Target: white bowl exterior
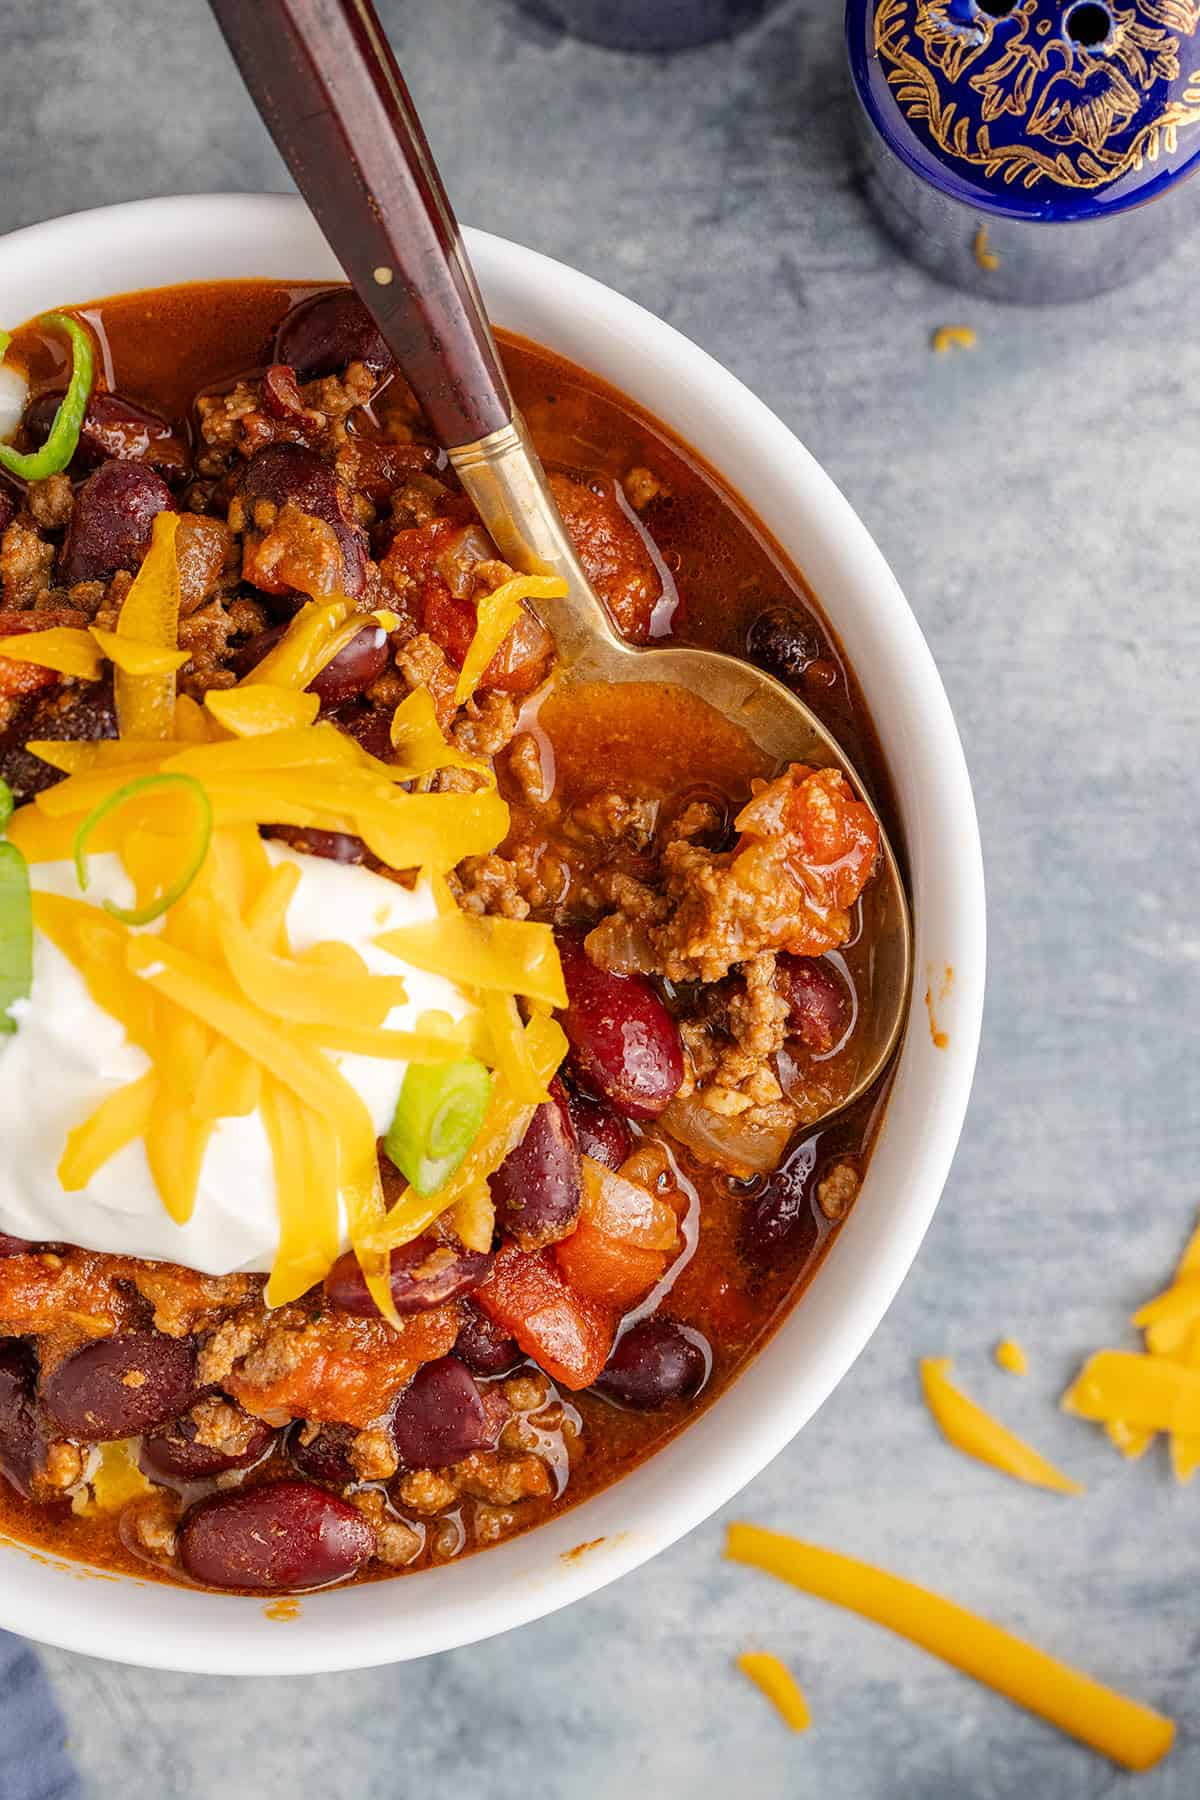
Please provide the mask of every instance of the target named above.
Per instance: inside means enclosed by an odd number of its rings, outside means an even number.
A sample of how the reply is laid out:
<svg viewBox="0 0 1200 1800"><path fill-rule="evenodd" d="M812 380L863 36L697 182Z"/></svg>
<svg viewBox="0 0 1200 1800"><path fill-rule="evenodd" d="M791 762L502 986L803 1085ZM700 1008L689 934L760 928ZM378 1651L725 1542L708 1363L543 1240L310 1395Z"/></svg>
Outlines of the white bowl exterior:
<svg viewBox="0 0 1200 1800"><path fill-rule="evenodd" d="M631 1476L560 1518L485 1554L404 1579L305 1597L296 1619L270 1619L263 1600L201 1592L92 1571L0 1541L0 1624L43 1641L97 1656L167 1668L224 1674L328 1672L407 1659L478 1640L550 1612L642 1563L724 1504L780 1451L830 1393L867 1342L910 1266L941 1194L967 1107L981 1023L986 958L982 856L969 780L949 703L923 637L885 561L845 499L787 428L735 378L673 329L599 283L545 257L487 234L468 232L469 246L493 320L587 367L641 403L721 470L802 571L837 631L871 706L896 787L911 869L917 937L912 1018L888 1111L859 1200L802 1301L728 1394ZM73 300L177 282L245 277L303 280L340 279L340 268L301 201L288 197L200 196L111 207L32 227L0 240L0 320L11 323ZM955 973L937 1014L948 1045L935 1048L923 1006L927 975L938 989L945 968Z"/></svg>

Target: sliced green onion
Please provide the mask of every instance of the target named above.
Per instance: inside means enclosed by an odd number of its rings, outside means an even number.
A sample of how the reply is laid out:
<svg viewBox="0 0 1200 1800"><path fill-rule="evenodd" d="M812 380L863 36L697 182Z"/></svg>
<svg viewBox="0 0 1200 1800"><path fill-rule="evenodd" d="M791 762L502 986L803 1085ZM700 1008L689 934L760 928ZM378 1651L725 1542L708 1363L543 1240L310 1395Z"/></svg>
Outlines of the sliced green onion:
<svg viewBox="0 0 1200 1800"><path fill-rule="evenodd" d="M14 795L8 783L0 778L0 832L4 829L12 815L15 805Z"/></svg>
<svg viewBox="0 0 1200 1800"><path fill-rule="evenodd" d="M31 991L33 939L32 906L28 869L24 858L14 845L0 842L0 1034L16 1031L16 1022L9 1010L14 1001L28 997Z"/></svg>
<svg viewBox="0 0 1200 1800"><path fill-rule="evenodd" d="M194 848L181 875L165 892L141 909L124 909L106 899L103 908L125 925L138 926L150 923L164 914L182 897L203 866L210 844L213 826L212 805L206 790L194 777L180 772L163 772L145 776L125 784L100 803L81 824L74 839L74 859L80 890L86 892L89 882L86 858L88 841L102 821L133 798L148 791L169 786L182 787L193 797L197 807L198 827Z"/></svg>
<svg viewBox="0 0 1200 1800"><path fill-rule="evenodd" d="M450 1063L410 1065L405 1075L393 1119L384 1141L386 1153L417 1193L426 1196L436 1193L459 1168L479 1133L490 1103L492 1082L488 1069L473 1057Z"/></svg>
<svg viewBox="0 0 1200 1800"><path fill-rule="evenodd" d="M94 379L94 352L92 338L87 328L64 313L50 313L38 320L42 326L59 330L67 336L72 349L72 370L67 390L57 412L47 440L36 452L26 454L15 451L8 445L0 444L0 465L27 483L42 480L67 468L76 451ZM6 338L0 356L10 340Z"/></svg>

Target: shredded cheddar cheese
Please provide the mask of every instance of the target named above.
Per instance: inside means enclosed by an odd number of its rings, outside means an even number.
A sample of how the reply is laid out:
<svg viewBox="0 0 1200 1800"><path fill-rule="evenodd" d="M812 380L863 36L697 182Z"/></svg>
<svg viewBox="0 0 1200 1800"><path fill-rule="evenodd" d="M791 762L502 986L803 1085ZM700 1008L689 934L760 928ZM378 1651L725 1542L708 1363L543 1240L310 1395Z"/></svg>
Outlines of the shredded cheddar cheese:
<svg viewBox="0 0 1200 1800"><path fill-rule="evenodd" d="M768 1652L745 1652L736 1659L736 1666L766 1697L775 1707L784 1721L793 1731L800 1732L807 1730L811 1722L811 1716L804 1696L791 1673L780 1659Z"/></svg>
<svg viewBox="0 0 1200 1800"><path fill-rule="evenodd" d="M55 627L44 630L0 636L0 656L12 661L29 663L82 679L97 679L101 673L102 653L92 634L85 630L71 627Z"/></svg>
<svg viewBox="0 0 1200 1800"><path fill-rule="evenodd" d="M949 1379L951 1360L945 1359L923 1359L920 1365L923 1393L927 1406L949 1442L966 1454L1026 1483L1073 1495L1083 1494L1083 1488L1058 1470L1040 1454L955 1387Z"/></svg>
<svg viewBox="0 0 1200 1800"><path fill-rule="evenodd" d="M1197 1226L1179 1259L1173 1284L1134 1313L1131 1322L1145 1333L1145 1355L1105 1350L1092 1357L1061 1402L1065 1411L1099 1421L1115 1448L1129 1461L1143 1457L1160 1430L1168 1431L1171 1466L1178 1482L1189 1483L1200 1466L1200 1321L1200 1230Z"/></svg>
<svg viewBox="0 0 1200 1800"><path fill-rule="evenodd" d="M522 601L526 599L552 599L564 597L567 592L566 582L559 576L516 576L478 600L476 631L459 675L454 696L456 705L461 705L471 698L488 666L522 616Z"/></svg>
<svg viewBox="0 0 1200 1800"><path fill-rule="evenodd" d="M180 597L180 576L176 550L179 514L164 510L154 518L150 547L122 605L115 635L139 645L156 646L169 653L177 653ZM164 739L173 731L175 703L175 665L167 669L141 669L134 667L115 666L114 695L120 737Z"/></svg>
<svg viewBox="0 0 1200 1800"><path fill-rule="evenodd" d="M994 1348L993 1355L996 1364L1007 1372L1022 1376L1028 1373L1028 1359L1024 1348L1014 1340L1005 1338L999 1341Z"/></svg>
<svg viewBox="0 0 1200 1800"><path fill-rule="evenodd" d="M999 256L990 248L988 228L982 223L976 230L973 242L973 255L978 266L988 272L993 272L999 268Z"/></svg>
<svg viewBox="0 0 1200 1800"><path fill-rule="evenodd" d="M862 1615L920 1646L1129 1770L1140 1772L1154 1767L1171 1750L1176 1730L1171 1720L1149 1707L1120 1694L943 1597L865 1563L746 1522L729 1526L725 1554L729 1559L760 1568L808 1593Z"/></svg>
<svg viewBox="0 0 1200 1800"><path fill-rule="evenodd" d="M932 348L936 354L944 354L953 348L970 349L976 347L977 335L973 328L960 325L945 325L935 329L931 340Z"/></svg>
<svg viewBox="0 0 1200 1800"><path fill-rule="evenodd" d="M205 696L205 706L218 725L237 737L254 737L291 728L301 729L314 725L319 712L320 700L316 693L288 689L259 682L228 690L210 690Z"/></svg>
<svg viewBox="0 0 1200 1800"><path fill-rule="evenodd" d="M402 927L375 938L376 945L421 969L456 979L465 985L519 995L559 1008L567 1006L567 996L551 926L508 918L457 913L425 923Z"/></svg>

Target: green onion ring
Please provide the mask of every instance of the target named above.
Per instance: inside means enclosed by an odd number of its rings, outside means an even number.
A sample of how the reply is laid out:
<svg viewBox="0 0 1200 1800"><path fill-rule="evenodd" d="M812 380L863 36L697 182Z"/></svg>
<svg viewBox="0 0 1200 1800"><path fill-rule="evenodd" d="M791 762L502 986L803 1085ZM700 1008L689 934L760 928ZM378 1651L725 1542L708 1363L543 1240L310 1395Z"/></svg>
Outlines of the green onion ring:
<svg viewBox="0 0 1200 1800"><path fill-rule="evenodd" d="M426 1197L440 1190L462 1163L478 1135L491 1098L492 1082L489 1072L476 1058L465 1058L451 1063L411 1064L404 1077L394 1116L384 1141L385 1152L416 1192Z"/></svg>
<svg viewBox="0 0 1200 1800"><path fill-rule="evenodd" d="M0 1034L13 1033L18 1026L9 1009L15 1000L27 998L31 992L33 943L32 902L28 870L24 858L14 845L0 842Z"/></svg>
<svg viewBox="0 0 1200 1800"><path fill-rule="evenodd" d="M161 772L136 779L118 789L97 805L79 827L74 840L74 859L80 890L86 892L89 882L86 858L88 841L99 824L113 812L140 793L166 786L181 786L189 792L197 803L200 825L195 851L182 874L159 898L140 909L124 909L106 899L103 903L104 910L126 925L141 926L152 922L167 912L185 893L198 874L207 856L213 829L212 805L206 790L194 777L180 772Z"/></svg>
<svg viewBox="0 0 1200 1800"><path fill-rule="evenodd" d="M58 330L66 335L72 347L72 370L67 390L57 412L47 440L36 452L27 454L15 451L8 445L0 444L0 465L25 482L40 481L67 468L75 454L93 385L95 357L91 335L85 327L66 314L49 313L38 321L41 326ZM7 334L1 334L0 361L11 340Z"/></svg>

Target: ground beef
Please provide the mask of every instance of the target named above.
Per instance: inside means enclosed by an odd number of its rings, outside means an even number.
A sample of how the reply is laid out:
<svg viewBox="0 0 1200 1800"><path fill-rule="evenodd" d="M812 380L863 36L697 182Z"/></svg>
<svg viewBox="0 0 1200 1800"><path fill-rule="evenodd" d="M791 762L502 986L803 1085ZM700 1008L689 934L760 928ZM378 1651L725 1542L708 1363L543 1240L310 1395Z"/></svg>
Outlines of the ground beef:
<svg viewBox="0 0 1200 1800"><path fill-rule="evenodd" d="M25 611L33 606L39 594L51 585L55 553L54 545L44 540L33 527L18 518L9 525L0 539L0 595L6 608Z"/></svg>
<svg viewBox="0 0 1200 1800"><path fill-rule="evenodd" d="M62 1494L78 1484L83 1475L84 1457L81 1447L67 1439L55 1439L47 1445L44 1465L40 1475L40 1485L54 1495Z"/></svg>
<svg viewBox="0 0 1200 1800"><path fill-rule="evenodd" d="M458 673L448 661L441 647L427 633L420 633L395 652L395 664L410 691L421 686L428 687L439 724L445 732L452 722L456 709L454 697Z"/></svg>
<svg viewBox="0 0 1200 1800"><path fill-rule="evenodd" d="M679 838L667 845L662 858L664 912L662 918L631 933L628 918L618 913L588 934L587 951L596 963L622 973L640 968L675 981L717 981L764 950L788 949L802 955L817 955L848 940L852 927L848 911L872 872L878 845L878 828L868 808L857 801L839 772L794 766L773 782L758 784L754 800L738 815L739 840L733 851L718 853Z"/></svg>
<svg viewBox="0 0 1200 1800"><path fill-rule="evenodd" d="M454 1466L450 1473L458 1492L496 1505L513 1506L526 1498L547 1498L554 1489L544 1461L538 1456L527 1453L515 1455L487 1451L475 1453Z"/></svg>
<svg viewBox="0 0 1200 1800"><path fill-rule="evenodd" d="M66 474L60 473L30 484L27 490L26 503L30 514L36 525L45 531L63 530L69 524L74 506L74 493L70 479Z"/></svg>
<svg viewBox="0 0 1200 1800"><path fill-rule="evenodd" d="M410 1472L401 1479L396 1490L400 1503L418 1514L433 1515L451 1506L457 1498L458 1490L448 1473L425 1469Z"/></svg>
<svg viewBox="0 0 1200 1800"><path fill-rule="evenodd" d="M186 1337L215 1326L224 1314L240 1306L260 1285L256 1278L243 1274L213 1277L174 1264L141 1262L130 1265L130 1278L137 1290L154 1308L153 1323L156 1329L171 1337Z"/></svg>
<svg viewBox="0 0 1200 1800"><path fill-rule="evenodd" d="M388 1566L402 1567L414 1561L424 1547L423 1530L415 1529L390 1511L384 1496L377 1490L369 1489L350 1495L354 1505L367 1519L374 1530L376 1539L375 1559Z"/></svg>
<svg viewBox="0 0 1200 1800"><path fill-rule="evenodd" d="M358 1479L365 1481L387 1480L397 1472L398 1459L391 1433L385 1428L373 1427L358 1432L350 1444L348 1452L350 1462Z"/></svg>
<svg viewBox="0 0 1200 1800"><path fill-rule="evenodd" d="M783 1097L772 1063L788 1036L789 1003L775 988L776 960L773 952L764 952L744 964L741 973L722 1002L718 1030L711 1015L685 1023L681 1030L692 1061L695 1084L709 1110L725 1117L743 1116L746 1123L767 1123L762 1110L775 1108Z"/></svg>
<svg viewBox="0 0 1200 1800"><path fill-rule="evenodd" d="M658 801L628 796L616 791L605 790L594 794L574 808L562 824L566 834L573 839L591 839L601 844L627 844L638 850L645 850L653 840L658 810Z"/></svg>
<svg viewBox="0 0 1200 1800"><path fill-rule="evenodd" d="M295 1418L367 1428L379 1421L420 1365L450 1352L462 1321L458 1307L453 1303L405 1318L398 1332L380 1318L361 1318L328 1310L310 1317L300 1305L270 1311L258 1306L224 1323L200 1355L200 1380L220 1384L249 1412L277 1427Z"/></svg>
<svg viewBox="0 0 1200 1800"><path fill-rule="evenodd" d="M656 499L669 497L669 489L653 472L641 465L629 469L623 478L622 485L627 499L636 512L643 513Z"/></svg>
<svg viewBox="0 0 1200 1800"><path fill-rule="evenodd" d="M495 756L509 744L516 730L517 710L510 695L494 690L489 690L471 699L450 728L449 737L454 747L463 753L483 757Z"/></svg>
<svg viewBox="0 0 1200 1800"><path fill-rule="evenodd" d="M824 1215L832 1222L839 1222L847 1215L857 1196L862 1179L852 1165L846 1162L838 1162L817 1184L816 1192L818 1202Z"/></svg>
<svg viewBox="0 0 1200 1800"><path fill-rule="evenodd" d="M453 886L457 900L463 911L477 915L492 914L518 919L527 918L531 908L520 890L514 865L497 853L467 857L459 866Z"/></svg>
<svg viewBox="0 0 1200 1800"><path fill-rule="evenodd" d="M195 1404L188 1415L194 1427L194 1443L230 1457L240 1457L250 1448L260 1427L259 1423L235 1404L218 1396L208 1396Z"/></svg>
<svg viewBox="0 0 1200 1800"><path fill-rule="evenodd" d="M168 1562L174 1558L176 1549L176 1533L182 1508L180 1499L161 1488L156 1488L153 1493L138 1497L126 1505L121 1515L121 1536L134 1551L155 1561Z"/></svg>
<svg viewBox="0 0 1200 1800"><path fill-rule="evenodd" d="M195 462L201 476L214 477L224 474L237 457L248 458L272 442L297 442L325 452L335 452L347 439L346 420L352 412L370 402L376 379L363 363L351 363L342 377L328 376L300 385L288 365L275 365L258 381L240 381L226 394L203 396L196 402L203 448Z"/></svg>

